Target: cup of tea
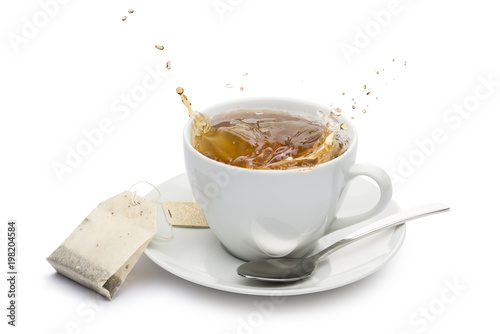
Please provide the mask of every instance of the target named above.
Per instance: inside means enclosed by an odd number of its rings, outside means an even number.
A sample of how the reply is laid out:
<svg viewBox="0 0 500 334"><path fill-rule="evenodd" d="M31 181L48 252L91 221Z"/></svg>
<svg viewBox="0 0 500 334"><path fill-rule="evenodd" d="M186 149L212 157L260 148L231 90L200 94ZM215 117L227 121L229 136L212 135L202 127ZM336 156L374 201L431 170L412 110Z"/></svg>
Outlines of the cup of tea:
<svg viewBox="0 0 500 334"><path fill-rule="evenodd" d="M183 140L186 170L193 194L214 234L227 250L235 256L244 260L256 260L274 257L302 257L311 252L318 240L327 234L368 219L382 211L392 198L392 184L386 172L375 165L355 163L358 141L355 126L343 116L335 117L342 126L342 133L325 134L325 127L317 112L329 113L330 108L311 102L287 98L245 98L220 103L200 111L209 124L200 132L208 137L199 139L200 128L195 117L191 117L184 129ZM379 201L369 210L350 217L337 218L350 181L359 176L367 176L375 181L380 191ZM307 159L316 153L318 160ZM231 133L232 125L237 128Z"/></svg>

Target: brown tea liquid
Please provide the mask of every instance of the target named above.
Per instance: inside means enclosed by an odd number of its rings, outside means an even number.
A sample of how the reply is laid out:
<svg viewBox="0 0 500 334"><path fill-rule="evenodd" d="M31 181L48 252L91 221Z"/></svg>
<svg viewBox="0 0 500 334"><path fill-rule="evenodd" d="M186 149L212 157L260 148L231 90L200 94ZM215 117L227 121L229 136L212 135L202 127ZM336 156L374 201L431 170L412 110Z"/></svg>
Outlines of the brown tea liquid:
<svg viewBox="0 0 500 334"><path fill-rule="evenodd" d="M345 124L340 125L333 115L325 116L323 122L308 115L298 115L276 110L250 109L239 109L215 116L208 120L200 113L190 110L191 117L194 117L192 143L195 149L206 156L214 160L231 165L251 169L284 169L313 167L318 164L334 159L344 153L348 146L348 138L338 132L345 128ZM178 90L185 105L190 109L191 105L184 94Z"/></svg>

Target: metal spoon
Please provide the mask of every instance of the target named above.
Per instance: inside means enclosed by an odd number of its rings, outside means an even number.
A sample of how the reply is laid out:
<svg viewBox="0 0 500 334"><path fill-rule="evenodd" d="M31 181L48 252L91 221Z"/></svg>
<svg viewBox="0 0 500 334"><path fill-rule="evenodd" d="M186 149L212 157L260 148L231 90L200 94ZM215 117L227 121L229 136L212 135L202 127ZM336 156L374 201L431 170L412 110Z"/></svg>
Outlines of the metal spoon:
<svg viewBox="0 0 500 334"><path fill-rule="evenodd" d="M442 204L436 203L417 207L394 214L374 222L351 234L321 251L315 255L305 258L277 258L248 262L238 267L237 271L239 275L250 279L275 282L291 282L303 279L311 275L319 262L334 252L358 240L366 237L384 229L402 224L410 220L419 218L436 213L444 212L450 210L449 206Z"/></svg>

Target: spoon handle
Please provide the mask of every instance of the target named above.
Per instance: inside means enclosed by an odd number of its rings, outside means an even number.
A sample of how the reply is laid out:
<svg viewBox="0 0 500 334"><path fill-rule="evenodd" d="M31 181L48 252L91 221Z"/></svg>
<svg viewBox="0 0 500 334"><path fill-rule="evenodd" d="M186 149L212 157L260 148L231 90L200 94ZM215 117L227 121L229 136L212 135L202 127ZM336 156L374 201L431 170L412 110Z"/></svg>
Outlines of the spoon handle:
<svg viewBox="0 0 500 334"><path fill-rule="evenodd" d="M381 230L399 225L411 220L427 216L433 214L444 212L450 210L449 206L439 203L432 203L434 204L429 204L402 211L376 221L350 234L344 238L321 251L312 257L316 263L322 260L333 252L351 243L375 233Z"/></svg>

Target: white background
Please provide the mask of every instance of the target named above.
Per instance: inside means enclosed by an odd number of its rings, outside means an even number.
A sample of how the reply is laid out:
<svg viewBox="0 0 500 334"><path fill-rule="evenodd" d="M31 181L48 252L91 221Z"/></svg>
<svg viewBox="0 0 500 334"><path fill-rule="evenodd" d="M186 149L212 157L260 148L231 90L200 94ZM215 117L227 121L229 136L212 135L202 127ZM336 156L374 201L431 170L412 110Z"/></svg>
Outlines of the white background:
<svg viewBox="0 0 500 334"><path fill-rule="evenodd" d="M210 333L244 333L240 323L257 311L253 303L267 298L232 294L195 285L166 272L143 255L112 303L56 273L45 259L99 202L127 189L142 179L157 184L184 172L180 133L188 117L174 89L182 85L196 110L230 98L268 95L294 97L342 107L361 133L358 161L379 164L394 175L395 199L403 208L434 201L449 203L453 211L408 225L406 240L398 254L375 274L349 286L321 293L288 298L248 332L260 333L333 331L345 333L416 333L497 332L499 306L498 241L498 132L500 104L500 60L498 8L490 0L460 1L403 0L381 27L372 14L392 8L388 0L366 1L116 1L31 1L3 2L1 14L0 104L1 168L0 216L2 239L1 262L6 263L5 231L8 218L18 221L18 328L6 326L7 281L1 279L2 330L43 333L106 333L112 331L182 331ZM59 179L53 168L54 161L63 164L69 151L85 140L84 132L97 128L103 118L113 121L113 128L77 165ZM123 97L138 92L149 71L157 72L159 84L125 113ZM443 303L441 294L450 281L462 286L451 302ZM349 44L358 49L347 58L340 47ZM430 145L428 139L441 128L441 142ZM427 142L427 154L420 153L416 142ZM43 3L52 3L49 16L42 10ZM231 6L219 14L213 4ZM455 105L465 110L462 117L452 109ZM367 29L371 35L364 39L358 32ZM489 86L482 85L480 77L495 83ZM361 91L365 83L372 95L368 96ZM162 52L154 48L155 43L166 46ZM167 59L172 63L171 71L164 69ZM353 111L351 97L356 98L357 108ZM431 306L428 318L421 316ZM369 103L366 115L360 110ZM126 13L131 6L136 13Z"/></svg>

